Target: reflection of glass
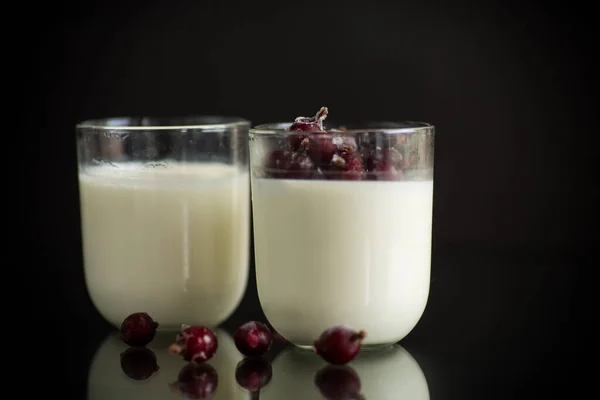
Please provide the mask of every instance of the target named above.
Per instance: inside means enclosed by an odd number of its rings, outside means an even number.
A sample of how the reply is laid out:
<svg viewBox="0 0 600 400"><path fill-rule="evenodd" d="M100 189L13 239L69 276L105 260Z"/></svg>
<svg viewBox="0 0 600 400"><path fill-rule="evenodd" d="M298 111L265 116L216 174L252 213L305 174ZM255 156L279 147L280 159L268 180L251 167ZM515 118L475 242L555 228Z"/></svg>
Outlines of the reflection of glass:
<svg viewBox="0 0 600 400"><path fill-rule="evenodd" d="M417 324L425 308L429 294L433 195L433 169L434 127L425 123L389 123L362 129L310 134L286 131L287 124L263 125L250 129L250 150L253 216L257 282L261 305L268 320L281 335L296 345L308 346L326 329L334 325L343 324L368 332L363 344L364 348L386 346L404 338Z"/></svg>
<svg viewBox="0 0 600 400"><path fill-rule="evenodd" d="M159 332L153 341L146 347L154 353L159 369L146 380L135 380L128 377L121 367L121 354L131 349L120 340L118 332L108 336L97 350L90 367L88 377L88 400L131 400L142 399L146 400L181 399L182 395L176 392L172 387L172 383L177 381L178 376L182 369L188 365L181 357L168 353L167 349L176 336L170 332ZM232 400L248 398L248 394L238 387L235 378L235 369L237 364L242 358L229 334L221 329L215 331L219 342L219 348L213 358L206 363L215 368L218 375L218 386L214 399Z"/></svg>
<svg viewBox="0 0 600 400"><path fill-rule="evenodd" d="M400 345L393 346L376 352L361 352L356 359L347 365L355 371L360 380L361 394L367 399L425 400L429 400L429 393L427 381L421 369L415 359ZM283 351L273 362L273 378L269 385L261 391L261 399L282 399L293 400L322 399L321 393L315 384L315 375L329 365L315 354L311 352L295 348L291 348Z"/></svg>
<svg viewBox="0 0 600 400"><path fill-rule="evenodd" d="M198 117L177 119L125 118L83 122L77 126L77 141L81 214L85 279L92 301L100 313L117 328L128 314L145 311L160 323L159 329L178 329L181 324L216 326L227 318L237 306L245 289L248 275L249 225L249 188L247 142L248 122L236 118L216 117Z"/></svg>

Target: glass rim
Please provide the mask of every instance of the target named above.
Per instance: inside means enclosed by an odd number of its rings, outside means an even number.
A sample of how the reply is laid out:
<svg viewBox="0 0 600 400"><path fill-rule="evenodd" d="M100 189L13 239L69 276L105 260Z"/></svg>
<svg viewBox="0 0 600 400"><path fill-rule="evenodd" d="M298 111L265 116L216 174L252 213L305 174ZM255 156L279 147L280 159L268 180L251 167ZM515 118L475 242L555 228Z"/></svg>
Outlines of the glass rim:
<svg viewBox="0 0 600 400"><path fill-rule="evenodd" d="M347 129L333 128L327 128L322 131L307 132L301 131L290 131L286 129L294 122L278 122L262 124L250 128L249 132L252 134L265 135L271 135L278 134L291 135L315 133L324 134L333 134L337 135L350 134L379 133L388 135L399 134L410 134L430 131L431 132L435 131L435 126L429 123L420 121L404 121L400 122L384 121L375 121L362 124L348 124L349 126L356 125L361 127ZM361 126L372 124L372 127L366 126ZM340 124L342 127L344 124Z"/></svg>
<svg viewBox="0 0 600 400"><path fill-rule="evenodd" d="M146 131L169 130L185 130L189 129L208 130L225 130L236 127L250 127L252 123L248 120L240 117L221 115L190 115L186 116L160 117L144 116L135 117L133 116L119 117L111 117L94 119L90 119L79 122L75 125L76 130L126 131Z"/></svg>

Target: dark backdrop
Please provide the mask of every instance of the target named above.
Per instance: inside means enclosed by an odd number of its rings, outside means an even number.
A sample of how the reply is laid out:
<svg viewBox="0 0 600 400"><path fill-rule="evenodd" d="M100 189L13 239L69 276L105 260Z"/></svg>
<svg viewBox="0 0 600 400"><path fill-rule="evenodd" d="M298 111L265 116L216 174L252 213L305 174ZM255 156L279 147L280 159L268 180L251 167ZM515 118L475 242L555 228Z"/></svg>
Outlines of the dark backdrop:
<svg viewBox="0 0 600 400"><path fill-rule="evenodd" d="M38 317L57 328L75 324L87 335L97 335L107 327L89 301L83 280L74 133L75 122L89 118L131 115L167 116L204 113L237 115L248 118L255 124L313 113L321 106L328 106L338 119L355 118L428 121L437 126L432 297L419 328L406 340L424 340L443 330L444 341L431 341L441 347L456 339L476 349L511 339L519 351L533 348L533 361L521 368L535 370L558 354L573 360L561 346L572 341L596 315L574 306L579 296L587 296L584 273L593 267L595 259L585 259L595 243L593 233L597 219L598 179L593 142L597 123L596 69L590 53L595 48L591 12L573 2L491 1L300 2L200 1L119 1L107 0L35 6L34 46L27 49L34 73L31 101L42 110L28 134L34 137L35 212L33 220L36 263L33 284ZM252 277L240 312L248 317L261 316ZM500 357L497 347L488 357Z"/></svg>

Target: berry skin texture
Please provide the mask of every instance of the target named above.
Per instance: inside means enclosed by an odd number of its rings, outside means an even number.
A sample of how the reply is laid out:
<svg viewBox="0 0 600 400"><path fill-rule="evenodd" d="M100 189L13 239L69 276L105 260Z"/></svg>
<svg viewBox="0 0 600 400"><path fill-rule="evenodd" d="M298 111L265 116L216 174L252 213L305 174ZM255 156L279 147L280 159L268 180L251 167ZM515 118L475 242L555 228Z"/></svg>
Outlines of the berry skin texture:
<svg viewBox="0 0 600 400"><path fill-rule="evenodd" d="M321 167L329 164L337 148L337 147L332 138L331 134L321 133L314 133L309 136L308 154L315 164Z"/></svg>
<svg viewBox="0 0 600 400"><path fill-rule="evenodd" d="M284 178L289 179L311 179L317 173L317 168L308 155L304 152L298 152L293 154L292 160L288 166L287 170L284 175Z"/></svg>
<svg viewBox="0 0 600 400"><path fill-rule="evenodd" d="M271 331L265 324L255 321L249 321L238 327L234 334L234 342L238 350L244 355L250 357L257 357L266 353L271 347L273 340L273 336Z"/></svg>
<svg viewBox="0 0 600 400"><path fill-rule="evenodd" d="M123 341L130 346L144 346L151 342L154 338L159 324L155 321L145 312L137 312L139 313L134 313L125 318L121 325L120 332L120 336Z"/></svg>
<svg viewBox="0 0 600 400"><path fill-rule="evenodd" d="M355 399L357 400L364 399L364 395L360 394L361 388L361 382L356 372L350 366L336 366L328 365L321 369L315 374L314 383L325 398L329 400L348 399Z"/></svg>
<svg viewBox="0 0 600 400"><path fill-rule="evenodd" d="M360 180L364 179L364 165L359 152L353 151L343 151L342 153L333 155L331 162L325 174L328 179L337 180Z"/></svg>
<svg viewBox="0 0 600 400"><path fill-rule="evenodd" d="M272 367L269 361L262 358L245 358L237 364L235 371L235 377L238 384L243 388L253 393L260 391L263 388L271 381L272 375Z"/></svg>
<svg viewBox="0 0 600 400"><path fill-rule="evenodd" d="M195 363L202 363L212 358L216 352L218 347L218 340L215 334L208 328L201 326L183 326L181 331L176 338L176 342L169 346L168 351L172 354L179 354L187 361Z"/></svg>
<svg viewBox="0 0 600 400"><path fill-rule="evenodd" d="M266 160L265 168L265 172L268 177L275 178L283 178L285 175L287 169L292 160L292 153L287 151L281 150L275 150L269 154Z"/></svg>
<svg viewBox="0 0 600 400"><path fill-rule="evenodd" d="M311 117L297 117L287 130L292 131L309 132L324 131L323 122L328 113L328 109L322 106L315 116ZM306 138L310 136L303 134L295 134L288 136L288 142L292 151L298 151Z"/></svg>
<svg viewBox="0 0 600 400"><path fill-rule="evenodd" d="M366 336L366 331L356 331L344 325L338 325L327 329L320 336L313 344L315 351L319 356L330 364L341 365L348 363L354 359L359 352L363 340Z"/></svg>
<svg viewBox="0 0 600 400"><path fill-rule="evenodd" d="M323 121L327 117L328 111L327 107L321 107L315 116L311 117L297 117L287 130L292 131L300 131L307 132L322 131L324 130Z"/></svg>
<svg viewBox="0 0 600 400"><path fill-rule="evenodd" d="M218 375L216 370L209 364L195 364L191 363L184 366L179 372L177 381L170 384L171 389L190 399L204 399L211 398L215 393L218 387Z"/></svg>
<svg viewBox="0 0 600 400"><path fill-rule="evenodd" d="M365 164L368 172L368 179L372 180L393 181L402 180L404 177L403 169L405 166L402 156L395 148L387 148L383 149L376 149L368 156Z"/></svg>
<svg viewBox="0 0 600 400"><path fill-rule="evenodd" d="M145 380L151 377L159 368L155 354L150 349L143 347L130 347L120 355L120 362L123 372L130 378L134 380Z"/></svg>

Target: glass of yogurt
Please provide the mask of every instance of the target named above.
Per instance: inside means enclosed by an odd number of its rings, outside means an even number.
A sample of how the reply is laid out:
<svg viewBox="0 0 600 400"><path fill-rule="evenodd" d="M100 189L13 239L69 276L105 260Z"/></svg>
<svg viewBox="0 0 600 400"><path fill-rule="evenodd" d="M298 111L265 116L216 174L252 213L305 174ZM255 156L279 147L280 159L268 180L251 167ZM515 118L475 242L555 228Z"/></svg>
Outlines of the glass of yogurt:
<svg viewBox="0 0 600 400"><path fill-rule="evenodd" d="M274 329L295 345L309 348L324 330L335 325L347 325L367 332L362 347L368 349L386 347L404 338L417 324L425 309L429 295L433 200L434 126L421 122L387 122L330 128L323 123L328 111L324 106L314 117L297 117L294 122L259 125L250 129L251 182L255 257L258 292L263 311Z"/></svg>
<svg viewBox="0 0 600 400"><path fill-rule="evenodd" d="M248 159L248 137L249 122L240 118L199 116L176 118L118 118L86 121L76 125L80 205L85 280L93 305L107 321L118 327L126 316L135 312L146 312L159 323L159 330L179 330L182 324L216 326L225 320L237 307L245 291L248 277L250 217Z"/></svg>

